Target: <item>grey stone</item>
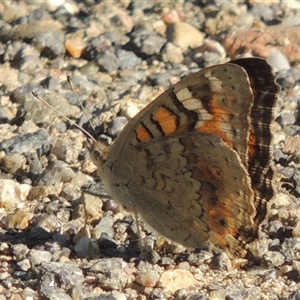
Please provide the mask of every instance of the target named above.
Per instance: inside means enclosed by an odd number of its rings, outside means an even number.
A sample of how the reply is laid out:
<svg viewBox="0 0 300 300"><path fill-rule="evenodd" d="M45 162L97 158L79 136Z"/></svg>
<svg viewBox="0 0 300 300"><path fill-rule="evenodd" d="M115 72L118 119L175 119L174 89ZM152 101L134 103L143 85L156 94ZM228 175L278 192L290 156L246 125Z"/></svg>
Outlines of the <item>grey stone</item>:
<svg viewBox="0 0 300 300"><path fill-rule="evenodd" d="M31 249L29 252L28 257L30 264L34 265L38 265L44 263L48 263L51 261L51 257L52 257L51 253L47 251Z"/></svg>
<svg viewBox="0 0 300 300"><path fill-rule="evenodd" d="M0 150L4 150L7 153L21 153L19 154L34 152L32 151L38 150L42 152L42 153L49 150L51 143L51 139L47 131L43 130L40 130L36 132L20 135L15 136L11 138L0 143Z"/></svg>

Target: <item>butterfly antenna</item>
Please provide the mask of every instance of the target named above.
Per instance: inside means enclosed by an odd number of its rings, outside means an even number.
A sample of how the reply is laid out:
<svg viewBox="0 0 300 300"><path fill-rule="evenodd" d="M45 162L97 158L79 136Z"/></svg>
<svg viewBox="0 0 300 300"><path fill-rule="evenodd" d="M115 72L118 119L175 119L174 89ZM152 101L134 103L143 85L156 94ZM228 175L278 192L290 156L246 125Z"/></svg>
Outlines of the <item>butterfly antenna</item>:
<svg viewBox="0 0 300 300"><path fill-rule="evenodd" d="M60 112L51 105L45 100L42 98L38 96L36 92L32 91L33 96L35 97L48 107L53 111L62 117L73 125L86 135L88 137L92 139L95 143L97 142L93 136L88 132L72 120ZM83 202L84 212L85 217L84 218L84 228L87 229L88 217L85 198L84 195L84 191L82 191ZM84 108L80 102L77 94L75 91L74 86L71 80L70 76L67 76L68 83L69 83L74 93L79 104L86 116L87 116L86 110ZM91 126L95 133L95 129L91 123L89 117L88 119Z"/></svg>
<svg viewBox="0 0 300 300"><path fill-rule="evenodd" d="M95 143L96 142L95 138L89 133L84 129L72 120L57 110L45 100L42 98L38 96L36 92L32 91L33 96L35 97L47 106L53 111L62 117L76 127L88 137L92 139ZM78 99L78 96L77 97Z"/></svg>
<svg viewBox="0 0 300 300"><path fill-rule="evenodd" d="M95 134L96 132L95 127L93 125L90 118L89 118L86 110L82 104L82 103L79 99L78 95L75 89L70 75L67 75L67 80L72 89L73 93L74 93L78 103L80 106L90 125L94 132Z"/></svg>

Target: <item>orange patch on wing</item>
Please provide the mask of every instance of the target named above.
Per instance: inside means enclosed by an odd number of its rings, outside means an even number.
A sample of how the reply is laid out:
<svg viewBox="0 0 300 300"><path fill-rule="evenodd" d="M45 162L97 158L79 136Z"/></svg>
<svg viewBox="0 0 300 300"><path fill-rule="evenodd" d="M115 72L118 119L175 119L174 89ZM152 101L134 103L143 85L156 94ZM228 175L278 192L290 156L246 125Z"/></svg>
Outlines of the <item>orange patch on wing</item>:
<svg viewBox="0 0 300 300"><path fill-rule="evenodd" d="M222 206L223 207L214 207L216 208L210 210L209 213L209 224L210 228L213 228L212 235L214 240L219 244L224 246L228 246L228 243L226 239L226 236L230 235L234 237L238 236L237 235L236 226L234 217L229 213L231 212L226 211L226 208ZM220 224L220 219L222 219L226 222L224 226Z"/></svg>
<svg viewBox="0 0 300 300"><path fill-rule="evenodd" d="M146 128L142 125L139 125L136 130L137 139L142 142L148 141L148 140L152 139L152 138L150 134Z"/></svg>
<svg viewBox="0 0 300 300"><path fill-rule="evenodd" d="M227 111L222 108L218 106L217 101L212 98L210 101L210 108L213 112L213 118L210 120L205 121L203 125L197 129L198 132L209 133L215 134L221 138L226 144L228 146L232 148L233 144L231 140L229 140L226 134L222 129L220 126L224 121L224 116L229 115L228 111ZM228 118L228 123L230 123L230 121Z"/></svg>
<svg viewBox="0 0 300 300"><path fill-rule="evenodd" d="M254 136L253 132L250 132L248 143L248 155L249 159L253 159L252 158L255 154L255 147L253 146L257 145L257 143L255 135Z"/></svg>
<svg viewBox="0 0 300 300"><path fill-rule="evenodd" d="M177 122L177 118L173 113L166 109L161 107L161 108L158 109L153 116L153 119L158 122L163 132L166 136L169 136L175 133L176 133L177 129L178 129Z"/></svg>

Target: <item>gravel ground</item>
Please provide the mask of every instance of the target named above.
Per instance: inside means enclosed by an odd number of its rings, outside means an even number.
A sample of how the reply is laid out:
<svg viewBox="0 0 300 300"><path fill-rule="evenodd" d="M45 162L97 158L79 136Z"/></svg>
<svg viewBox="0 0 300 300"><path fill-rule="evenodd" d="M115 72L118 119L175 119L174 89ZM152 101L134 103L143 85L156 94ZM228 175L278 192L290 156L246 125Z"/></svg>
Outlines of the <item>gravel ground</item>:
<svg viewBox="0 0 300 300"><path fill-rule="evenodd" d="M180 300L229 299L300 299L300 210L299 206L300 184L300 112L298 108L300 100L300 1L164 1L50 1L1 1L0 6L0 226L0 299L119 299L176 299ZM135 219L120 210L115 202L107 196L83 145L85 137L77 128L48 108L31 94L32 89L58 110L81 126L90 118L101 137L111 143L132 116L169 86L190 73L207 66L227 61L238 56L258 56L266 58L274 68L281 90L275 111L274 134L274 159L276 194L269 206L269 214L251 257L247 259L231 259L224 253L215 254L208 251L190 252L159 237L140 219L145 252L140 256ZM84 116L66 79L67 75L71 76L79 98L88 113ZM83 196L87 211L87 227L84 220Z"/></svg>

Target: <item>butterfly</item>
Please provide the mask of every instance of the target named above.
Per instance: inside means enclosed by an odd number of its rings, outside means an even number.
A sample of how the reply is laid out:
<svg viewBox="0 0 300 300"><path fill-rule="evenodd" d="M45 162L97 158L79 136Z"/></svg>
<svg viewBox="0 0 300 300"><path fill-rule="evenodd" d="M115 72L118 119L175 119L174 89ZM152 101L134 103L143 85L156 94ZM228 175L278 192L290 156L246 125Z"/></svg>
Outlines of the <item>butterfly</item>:
<svg viewBox="0 0 300 300"><path fill-rule="evenodd" d="M109 195L119 203L125 210L138 212L149 225L161 235L188 248L198 248L223 249L235 255L242 253L245 246L257 237L260 224L265 218L267 211L267 204L273 195L271 156L272 135L270 129L273 119L273 110L279 89L275 81L272 69L264 59L256 58L244 58L206 68L188 76L172 86L150 103L127 124L110 147L95 139L87 141L86 145L97 168L100 177Z"/></svg>

